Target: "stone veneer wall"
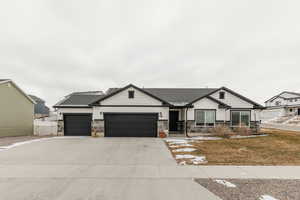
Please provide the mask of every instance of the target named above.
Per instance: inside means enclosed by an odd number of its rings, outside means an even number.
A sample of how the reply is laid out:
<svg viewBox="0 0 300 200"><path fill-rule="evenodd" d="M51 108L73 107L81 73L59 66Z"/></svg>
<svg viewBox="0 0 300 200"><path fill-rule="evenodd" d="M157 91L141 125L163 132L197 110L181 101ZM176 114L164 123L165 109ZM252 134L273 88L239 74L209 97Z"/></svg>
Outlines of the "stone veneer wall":
<svg viewBox="0 0 300 200"><path fill-rule="evenodd" d="M187 129L189 133L205 133L209 132L211 128L207 127L196 127L195 125L195 121L193 120L189 120L187 123ZM255 122L256 121L251 121L250 124L250 129L254 132L259 131L260 127L260 123L259 121ZM219 125L223 125L230 126L230 121L225 121L227 122L221 121L216 121L216 126Z"/></svg>
<svg viewBox="0 0 300 200"><path fill-rule="evenodd" d="M91 128L92 132L91 135L93 136L100 137L104 137L104 120L93 120L92 123Z"/></svg>
<svg viewBox="0 0 300 200"><path fill-rule="evenodd" d="M160 131L162 131L166 133L167 136L169 132L168 128L169 130L169 125L168 120L158 120L158 127L157 125L158 129L158 135Z"/></svg>
<svg viewBox="0 0 300 200"><path fill-rule="evenodd" d="M63 136L64 134L64 121L62 120L58 120L57 125L58 126L57 133L58 136Z"/></svg>

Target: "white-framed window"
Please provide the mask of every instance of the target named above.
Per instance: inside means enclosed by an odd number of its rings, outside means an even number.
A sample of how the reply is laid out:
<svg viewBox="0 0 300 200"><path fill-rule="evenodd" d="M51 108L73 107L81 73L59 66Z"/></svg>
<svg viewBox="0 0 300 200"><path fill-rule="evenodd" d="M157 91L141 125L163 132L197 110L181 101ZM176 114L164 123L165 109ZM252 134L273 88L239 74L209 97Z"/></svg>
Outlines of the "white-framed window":
<svg viewBox="0 0 300 200"><path fill-rule="evenodd" d="M231 113L231 126L235 127L250 126L251 113L250 109L249 111L244 111L232 110Z"/></svg>
<svg viewBox="0 0 300 200"><path fill-rule="evenodd" d="M216 116L216 110L195 110L195 122L196 126L207 127L211 127L215 126Z"/></svg>

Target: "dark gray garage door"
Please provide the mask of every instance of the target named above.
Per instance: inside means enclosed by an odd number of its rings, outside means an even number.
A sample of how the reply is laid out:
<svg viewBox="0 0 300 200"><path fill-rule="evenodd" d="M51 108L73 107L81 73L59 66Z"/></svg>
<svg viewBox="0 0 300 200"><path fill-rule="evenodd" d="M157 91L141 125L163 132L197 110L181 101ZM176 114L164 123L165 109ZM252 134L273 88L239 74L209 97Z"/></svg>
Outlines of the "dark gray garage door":
<svg viewBox="0 0 300 200"><path fill-rule="evenodd" d="M111 114L104 114L105 126L105 136L108 137L157 137L157 122L158 116L157 114L133 113L115 113Z"/></svg>
<svg viewBox="0 0 300 200"><path fill-rule="evenodd" d="M64 135L69 136L90 136L91 134L91 122L92 118L91 114L66 114L68 115L64 115Z"/></svg>

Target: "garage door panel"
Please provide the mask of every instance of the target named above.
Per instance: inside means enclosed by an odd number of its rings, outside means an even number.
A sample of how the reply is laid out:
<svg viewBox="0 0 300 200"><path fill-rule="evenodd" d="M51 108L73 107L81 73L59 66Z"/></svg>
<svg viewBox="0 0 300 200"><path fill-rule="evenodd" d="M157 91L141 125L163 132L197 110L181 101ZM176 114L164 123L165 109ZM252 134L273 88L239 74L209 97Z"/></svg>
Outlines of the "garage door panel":
<svg viewBox="0 0 300 200"><path fill-rule="evenodd" d="M156 137L157 133L157 114L105 114L105 136L112 137Z"/></svg>
<svg viewBox="0 0 300 200"><path fill-rule="evenodd" d="M92 118L90 114L80 114L76 115L64 115L65 131L64 135L69 136L90 136L91 134L91 120Z"/></svg>

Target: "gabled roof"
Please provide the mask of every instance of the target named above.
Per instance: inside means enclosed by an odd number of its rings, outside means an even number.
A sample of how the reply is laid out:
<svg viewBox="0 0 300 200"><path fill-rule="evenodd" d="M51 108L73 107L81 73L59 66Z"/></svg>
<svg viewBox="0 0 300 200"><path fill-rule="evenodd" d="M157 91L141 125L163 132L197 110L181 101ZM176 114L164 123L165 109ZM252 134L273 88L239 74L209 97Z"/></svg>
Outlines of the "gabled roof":
<svg viewBox="0 0 300 200"><path fill-rule="evenodd" d="M224 90L234 95L235 96L236 96L245 101L251 104L256 108L260 109L264 109L264 106L260 105L260 104L253 101L248 98L245 97L237 93L232 90L229 90L231 89L224 87L222 87L218 90Z"/></svg>
<svg viewBox="0 0 300 200"><path fill-rule="evenodd" d="M164 104L168 105L170 104L166 101L157 96L154 95L150 93L144 89L142 89L132 84L130 84L122 88L109 89L108 92L110 92L106 95L102 97L101 97L90 104L93 105L108 98L117 94L127 89L132 87L133 88L153 98L157 100L162 102Z"/></svg>
<svg viewBox="0 0 300 200"><path fill-rule="evenodd" d="M122 88L109 88L104 95L90 95L92 96L87 95L87 92L83 93L73 93L69 95L63 100L55 105L54 107L65 107L69 106L78 107L82 106L86 107L90 107L94 105L98 105L98 102L102 101L131 87L151 97L160 101L165 105L173 106L178 107L186 106L190 106L197 101L205 97L219 104L220 107L225 108L230 108L230 106L210 96L212 94L220 90L224 90L241 99L253 105L254 108L263 109L264 107L257 103L229 89L225 87L217 88L140 88L132 84L130 84Z"/></svg>
<svg viewBox="0 0 300 200"><path fill-rule="evenodd" d="M35 100L34 100L28 95L15 83L10 79L0 79L0 84L10 83L18 90L30 101L34 104L36 104Z"/></svg>
<svg viewBox="0 0 300 200"><path fill-rule="evenodd" d="M53 106L54 108L73 107L90 107L89 103L90 104L96 100L104 96L105 96L102 91L89 91L85 92L75 92L68 95L62 100L57 103Z"/></svg>
<svg viewBox="0 0 300 200"><path fill-rule="evenodd" d="M143 88L143 90L144 90L162 99L163 99L171 104L175 105L184 105L188 104L195 99L198 98L205 96L213 91L214 91L218 88Z"/></svg>
<svg viewBox="0 0 300 200"><path fill-rule="evenodd" d="M278 97L280 97L284 99L291 99L289 98L281 97L281 95L285 93L295 95L300 97L300 93L292 92L288 91L284 91L279 94L272 97L266 101L264 102L267 103L269 101L276 99Z"/></svg>

